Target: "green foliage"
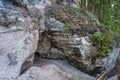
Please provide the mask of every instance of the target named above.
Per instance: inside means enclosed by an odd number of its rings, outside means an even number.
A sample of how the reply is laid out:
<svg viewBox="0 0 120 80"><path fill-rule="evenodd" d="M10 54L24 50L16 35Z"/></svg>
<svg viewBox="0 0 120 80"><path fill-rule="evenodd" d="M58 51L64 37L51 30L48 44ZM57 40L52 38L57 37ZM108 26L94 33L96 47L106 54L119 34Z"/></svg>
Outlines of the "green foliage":
<svg viewBox="0 0 120 80"><path fill-rule="evenodd" d="M95 45L96 49L94 53L95 55L99 57L103 57L108 56L111 51L110 45L111 46L113 40L113 36L109 33L111 33L111 31L106 31L108 32L103 32L99 34L96 34L92 36L93 44L94 47Z"/></svg>
<svg viewBox="0 0 120 80"><path fill-rule="evenodd" d="M72 28L72 25L69 23L65 23L64 29L63 32L66 33L70 32Z"/></svg>
<svg viewBox="0 0 120 80"><path fill-rule="evenodd" d="M105 14L103 16L103 20L100 21L111 29L111 30L119 32L120 30L120 8L119 10L120 5L119 7L120 1L116 0L112 1L114 0L111 0L108 5L104 4L102 13Z"/></svg>
<svg viewBox="0 0 120 80"><path fill-rule="evenodd" d="M118 38L119 38L118 34L119 36L120 34L120 0L78 0L79 2L79 4L80 8L81 8L90 12L94 14L100 22L104 28L105 29L107 28L108 29L106 33L103 29L103 33L102 31L99 35L93 35L92 38L94 42L93 43L95 44L93 44L96 48L97 46L97 49L95 53L98 56L107 56L110 52L110 45L113 39L113 37L111 34L111 31L116 34L118 35L114 35L114 37L118 37L114 40L117 42L118 45L120 41Z"/></svg>
<svg viewBox="0 0 120 80"><path fill-rule="evenodd" d="M80 10L79 8L71 7L70 8L69 6L68 11L73 14L77 14Z"/></svg>
<svg viewBox="0 0 120 80"><path fill-rule="evenodd" d="M75 78L76 77L72 76L68 79L71 80L75 80Z"/></svg>
<svg viewBox="0 0 120 80"><path fill-rule="evenodd" d="M86 11L81 9L78 7L79 8L75 7L70 7L66 9L68 10L67 11L72 15L79 19L88 19L92 17L90 15L86 13Z"/></svg>
<svg viewBox="0 0 120 80"><path fill-rule="evenodd" d="M111 30L115 31L120 32L120 7L119 3L120 5L120 0L78 0L79 2L80 8L81 8L85 10L89 11L95 15L101 23L105 25L106 26L108 26Z"/></svg>

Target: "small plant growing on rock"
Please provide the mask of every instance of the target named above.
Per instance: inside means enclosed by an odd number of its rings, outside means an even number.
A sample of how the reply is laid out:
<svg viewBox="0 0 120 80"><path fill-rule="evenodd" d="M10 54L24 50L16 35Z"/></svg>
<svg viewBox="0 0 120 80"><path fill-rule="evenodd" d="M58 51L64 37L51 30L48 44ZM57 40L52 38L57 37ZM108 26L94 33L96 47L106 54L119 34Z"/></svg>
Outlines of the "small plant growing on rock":
<svg viewBox="0 0 120 80"><path fill-rule="evenodd" d="M103 57L108 56L111 51L111 46L113 39L112 35L110 33L112 32L108 31L107 32L103 32L99 34L94 34L92 37L93 42L93 46L97 48L95 52L94 52L96 56L101 57Z"/></svg>
<svg viewBox="0 0 120 80"><path fill-rule="evenodd" d="M75 80L75 78L76 77L72 76L68 79L71 80Z"/></svg>
<svg viewBox="0 0 120 80"><path fill-rule="evenodd" d="M72 25L69 23L65 23L64 29L63 32L66 33L70 32L72 28Z"/></svg>

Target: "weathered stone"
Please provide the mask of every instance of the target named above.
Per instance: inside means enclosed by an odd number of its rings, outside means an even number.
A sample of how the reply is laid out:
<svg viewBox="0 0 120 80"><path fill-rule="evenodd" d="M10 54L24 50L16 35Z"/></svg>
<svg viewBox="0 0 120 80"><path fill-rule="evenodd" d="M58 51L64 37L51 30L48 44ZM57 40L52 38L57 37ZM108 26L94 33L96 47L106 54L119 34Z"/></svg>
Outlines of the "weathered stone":
<svg viewBox="0 0 120 80"><path fill-rule="evenodd" d="M69 14L68 16L66 11L64 18L62 17L64 16L57 16L63 14L65 13L58 13L58 15L56 15L55 11L53 11L55 15L55 18L53 14L52 19L50 16L52 15L47 15L45 19L46 31L45 31L43 36L45 36L41 39L40 39L39 43L37 52L39 52L42 57L50 58L54 58L66 59L72 64L78 68L83 70L84 71L89 73L94 72L96 73L92 73L94 74L99 73L103 70L105 65L106 65L107 59L102 58L94 59L94 57L92 53L92 50L95 48L92 46L92 42L89 38L89 35L93 35L91 34L96 32L94 31L97 31L97 25L92 24L92 22L88 20L87 22L86 19L87 21L86 17L81 19L83 19L83 23L82 20L79 18L80 19L74 18L78 21L81 21L80 24L84 24L82 25L84 26L77 26L72 27L73 33L72 31L67 33L68 32L63 33L63 32L65 28L65 24L59 21L62 21L62 19L65 19L65 20L70 17L71 18L70 14L68 13ZM75 20L71 20L71 24L72 23L75 24L74 22L76 21ZM84 16L89 16L86 14L84 14ZM88 25L91 24L89 29ZM84 18L86 22L85 24L84 22ZM82 31L81 34L78 32ZM62 8L64 12L65 9ZM75 23L77 24L79 24L80 23ZM39 34L43 34L44 33L41 33ZM68 22L70 21L69 19ZM97 72L94 71L99 71ZM73 17L74 17L73 15L72 19ZM56 19L57 17L57 21ZM83 35L84 34L86 35Z"/></svg>
<svg viewBox="0 0 120 80"><path fill-rule="evenodd" d="M72 80L70 79L79 80L95 80L95 78L93 77L89 77L91 76L84 74L86 73L81 72L77 69L73 67L67 63L63 61L59 60L49 60L43 59L39 57L34 59L36 60L35 61L34 66L35 66L37 67L32 67L25 73L16 79L19 80L28 80L26 79L31 80Z"/></svg>
<svg viewBox="0 0 120 80"><path fill-rule="evenodd" d="M50 19L46 19L46 24L45 24L49 30L59 32L59 31L63 31L64 30L63 27L64 29L64 24L58 21L54 18L48 18Z"/></svg>
<svg viewBox="0 0 120 80"><path fill-rule="evenodd" d="M89 38L89 34L90 35L94 34L97 30L98 29L96 23L95 25L91 23L91 18L89 18L89 16L87 12L81 12L79 18L75 16L73 16L73 13L69 12L69 8L68 10L64 9L66 8L63 4L62 7L61 12L58 13L56 10L60 11L59 10L54 8L56 4L56 0L55 1L51 0L0 0L0 80L54 80L68 80L74 77L71 75L75 75L75 80L80 80L84 79L89 80L94 80L95 78L89 76L77 70L69 65L69 66L63 63L54 61L48 61L49 65L44 63L46 60L41 63L38 62L37 67L31 67L33 64L34 55L35 51L37 52L43 57L57 59L59 58L68 60L68 62L80 69L84 70L86 72L96 71L99 70L99 72L103 69L105 65L107 60L102 58L101 60L100 58L96 59L93 55L92 57L91 49L93 48L92 43ZM65 28L66 22L72 23L72 27L68 33L63 33ZM76 5L76 0L72 0L68 1L64 4L72 6ZM47 8L46 6L52 8L48 10L47 15L44 11L48 9ZM50 10L53 9L53 15L51 15L49 11L52 11ZM38 48L37 49L38 36L39 38ZM48 5L53 4L52 7ZM25 74L23 73L27 70L28 70ZM62 3L66 1L62 0ZM22 75L20 77L20 71ZM38 31L39 28L39 33Z"/></svg>
<svg viewBox="0 0 120 80"><path fill-rule="evenodd" d="M3 78L9 78L9 79L13 77L17 77L20 73L21 67L24 62L32 55L33 55L37 47L38 38L39 34L38 35L38 30L35 25L36 24L32 19L32 18L27 12L24 8L17 7L12 5L11 1L9 1L7 2L6 0L4 1L3 2L3 7L0 7L0 61L0 80L6 80ZM27 16L24 16L24 14L27 14ZM12 9L9 9L10 8ZM33 59L32 60L33 62Z"/></svg>

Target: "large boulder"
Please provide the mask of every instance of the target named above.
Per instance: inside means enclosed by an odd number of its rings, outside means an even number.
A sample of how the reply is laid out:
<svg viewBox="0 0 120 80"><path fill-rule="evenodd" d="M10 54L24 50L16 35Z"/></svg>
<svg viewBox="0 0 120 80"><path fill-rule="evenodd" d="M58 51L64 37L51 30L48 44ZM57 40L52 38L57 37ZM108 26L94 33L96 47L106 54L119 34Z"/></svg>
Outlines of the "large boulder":
<svg viewBox="0 0 120 80"><path fill-rule="evenodd" d="M46 30L42 33L40 33L41 38L39 40L37 52L39 52L42 57L49 58L58 59L58 58L62 59L66 59L72 64L78 68L88 73L95 72L91 74L93 74L100 73L104 68L107 62L107 58L96 58L93 54L94 47L92 46L92 42L90 38L90 36L96 33L99 29L98 27L99 25L95 19L95 18L90 16L91 13L85 11L81 11L76 8L63 6L56 6L54 5L50 7L46 7L46 15L45 22Z"/></svg>
<svg viewBox="0 0 120 80"><path fill-rule="evenodd" d="M26 9L19 7L13 5L14 2L5 0L0 0L1 4L0 9L0 80L5 80L5 78L15 77L19 75L21 70L21 66L22 66L24 62L28 62L29 66L32 65L34 57L34 53L37 47L38 38L39 36L38 29L36 25L37 24L33 18L29 15Z"/></svg>

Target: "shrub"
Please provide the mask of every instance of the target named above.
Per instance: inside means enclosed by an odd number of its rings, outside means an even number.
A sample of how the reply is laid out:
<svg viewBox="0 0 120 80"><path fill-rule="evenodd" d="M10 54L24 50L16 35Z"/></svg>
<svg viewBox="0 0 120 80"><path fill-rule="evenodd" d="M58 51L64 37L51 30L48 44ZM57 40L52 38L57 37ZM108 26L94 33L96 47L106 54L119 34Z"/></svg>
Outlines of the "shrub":
<svg viewBox="0 0 120 80"><path fill-rule="evenodd" d="M94 55L98 56L99 57L103 57L108 56L111 51L111 47L113 40L113 34L112 36L111 31L106 31L108 32L102 32L99 34L94 34L92 37L93 42L93 46L97 48L96 49L94 53Z"/></svg>

